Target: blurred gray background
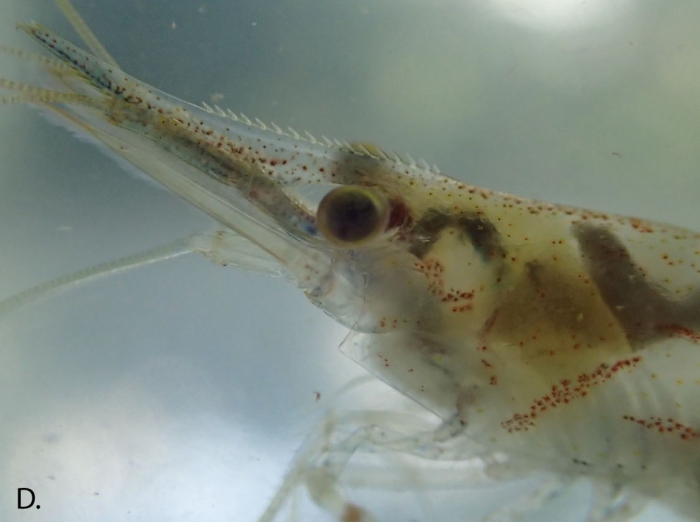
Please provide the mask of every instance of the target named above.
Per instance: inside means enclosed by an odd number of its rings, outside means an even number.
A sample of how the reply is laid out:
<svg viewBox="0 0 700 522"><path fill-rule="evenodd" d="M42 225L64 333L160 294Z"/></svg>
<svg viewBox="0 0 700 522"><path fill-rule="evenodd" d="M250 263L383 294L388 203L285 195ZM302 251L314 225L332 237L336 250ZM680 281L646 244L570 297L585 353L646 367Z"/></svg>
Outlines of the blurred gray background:
<svg viewBox="0 0 700 522"><path fill-rule="evenodd" d="M183 99L216 103L253 117L321 135L370 142L436 163L446 173L470 183L541 199L661 220L700 229L697 207L700 188L700 3L690 0L647 2L628 0L392 0L256 1L74 0L76 6L125 71ZM119 275L0 319L0 521L250 521L260 514L303 438L327 409L332 392L363 371L335 350L346 333L286 282L222 268L194 256ZM129 176L104 155L24 106L1 106L0 119L0 299L65 273L152 247L192 232L212 230L211 220L167 193ZM502 503L504 493L457 491L435 496L357 491L354 496L390 521L462 521ZM37 49L12 23L36 19L77 43L78 37L49 0L3 0L0 4L0 42ZM583 486L534 520L581 521L590 492ZM20 512L16 509L16 487L32 487L43 509ZM0 75L22 78L20 63L2 56ZM300 520L328 520L302 501ZM676 520L662 508L654 505L645 520ZM391 392L379 384L373 391L390 403Z"/></svg>

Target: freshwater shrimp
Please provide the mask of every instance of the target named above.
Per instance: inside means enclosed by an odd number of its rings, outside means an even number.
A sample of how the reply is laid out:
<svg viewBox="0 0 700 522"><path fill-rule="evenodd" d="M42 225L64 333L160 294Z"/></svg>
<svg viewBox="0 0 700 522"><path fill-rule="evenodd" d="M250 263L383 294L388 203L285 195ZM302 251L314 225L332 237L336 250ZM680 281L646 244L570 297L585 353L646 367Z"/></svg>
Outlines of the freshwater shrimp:
<svg viewBox="0 0 700 522"><path fill-rule="evenodd" d="M693 410L696 364L693 354L700 339L700 234L671 225L545 203L479 188L449 178L430 166L383 152L372 145L316 139L214 108L187 105L123 73L102 50L98 59L35 23L21 27L59 59L47 59L21 52L51 74L56 85L50 89L3 80L7 102L31 102L55 113L186 200L213 216L225 229L213 235L199 234L157 251L77 275L4 301L5 312L61 289L135 265L195 250L218 262L288 277L317 306L352 331L340 350L442 420L436 428L423 418L365 411L331 417L309 438L261 520L272 520L298 486L306 485L313 500L339 520L372 520L371 512L347 498L342 489L345 466L359 452L393 452L436 460L475 463L462 480L506 479L542 470L556 477L532 502L533 509L574 477L589 477L597 486L588 520L630 519L648 498L659 498L687 517L698 518L696 469L700 424ZM310 185L327 186L327 193L317 206L300 197L299 188Z"/></svg>

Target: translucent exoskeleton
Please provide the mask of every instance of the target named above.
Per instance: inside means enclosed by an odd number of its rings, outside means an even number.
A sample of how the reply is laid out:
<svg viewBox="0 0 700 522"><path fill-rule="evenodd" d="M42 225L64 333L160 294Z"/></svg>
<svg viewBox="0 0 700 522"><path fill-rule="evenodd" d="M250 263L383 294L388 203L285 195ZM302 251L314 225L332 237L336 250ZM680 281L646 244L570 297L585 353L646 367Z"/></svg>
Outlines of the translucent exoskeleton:
<svg viewBox="0 0 700 522"><path fill-rule="evenodd" d="M353 411L330 414L309 436L260 520L274 520L303 486L319 506L339 521L374 520L371 512L345 495L343 486L353 480L390 488L377 469L360 473L351 463L366 454L406 456L402 487L430 485L451 476L442 467L413 479L414 458L455 463L454 482L468 486L543 472L548 477L532 495L515 500L489 516L507 521L552 499L568 482L584 476L596 484L588 521L628 520L650 499L660 499L686 518L700 519L700 415L697 409L700 331L700 233L671 225L535 201L469 185L441 174L435 167L387 153L371 145L315 138L213 107L189 105L129 76L84 32L91 55L38 24L20 26L54 57L41 57L25 50L14 53L44 73L46 83L36 86L3 79L4 101L36 104L217 220L223 228L214 234L198 234L135 257L100 266L3 301L0 307L5 314L53 292L134 266L195 251L219 263L287 277L317 306L351 331L340 350L428 412ZM307 195L316 185L322 196L319 203Z"/></svg>

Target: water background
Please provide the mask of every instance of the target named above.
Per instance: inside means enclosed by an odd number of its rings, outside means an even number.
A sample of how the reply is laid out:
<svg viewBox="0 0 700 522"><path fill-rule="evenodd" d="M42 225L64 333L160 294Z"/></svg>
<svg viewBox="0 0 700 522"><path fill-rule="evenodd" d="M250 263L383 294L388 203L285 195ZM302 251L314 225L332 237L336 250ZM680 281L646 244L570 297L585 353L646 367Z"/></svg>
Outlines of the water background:
<svg viewBox="0 0 700 522"><path fill-rule="evenodd" d="M186 100L218 103L253 117L321 135L369 142L438 164L444 172L469 183L551 201L660 220L700 229L700 146L700 4L691 0L578 2L560 0L364 1L251 1L75 0L76 6L121 66L132 75ZM144 268L47 301L0 323L0 520L50 521L249 521L261 512L306 433L327 407L326 397L362 370L335 350L347 332L313 307L288 283L222 268L194 256ZM0 112L0 294L4 297L67 272L139 251L213 226L209 218L172 196L129 175L94 148L24 106L2 106ZM458 520L502 501L502 495L458 492L441 496L430 510L412 495L357 493L391 520ZM3 43L38 49L12 26L14 21L38 20L78 43L78 38L51 2L44 0L6 0L0 4L0 39ZM586 491L552 511L552 520L582 520ZM16 511L16 488L25 486L37 492L42 510ZM2 76L24 75L12 60L1 58ZM302 520L327 520L302 502Z"/></svg>

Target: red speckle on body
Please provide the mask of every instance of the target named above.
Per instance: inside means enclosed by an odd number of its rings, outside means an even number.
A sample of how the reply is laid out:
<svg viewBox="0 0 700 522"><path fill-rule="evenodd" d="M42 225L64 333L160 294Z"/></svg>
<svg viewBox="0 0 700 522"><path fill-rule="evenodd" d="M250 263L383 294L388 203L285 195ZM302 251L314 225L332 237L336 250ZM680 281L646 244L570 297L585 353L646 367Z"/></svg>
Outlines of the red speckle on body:
<svg viewBox="0 0 700 522"><path fill-rule="evenodd" d="M563 379L557 384L552 385L550 393L535 399L530 408L531 412L539 411L541 414L547 410L547 406L554 408L560 405L567 405L576 400L587 396L591 388L605 383L617 373L624 369L630 371L634 369L642 359L638 356L628 359L619 360L611 366L602 362L592 373L583 373L577 376L575 380L579 385L575 387L571 387L572 381L568 379ZM509 419L500 424L508 433L526 431L535 425L531 413L520 414L516 413Z"/></svg>
<svg viewBox="0 0 700 522"><path fill-rule="evenodd" d="M647 419L642 419L629 415L623 415L622 418L627 421L633 422L642 427L652 431L656 431L662 434L677 434L683 440L688 440L695 439L700 437L700 431L676 421L672 418L663 419L659 417L651 417Z"/></svg>

